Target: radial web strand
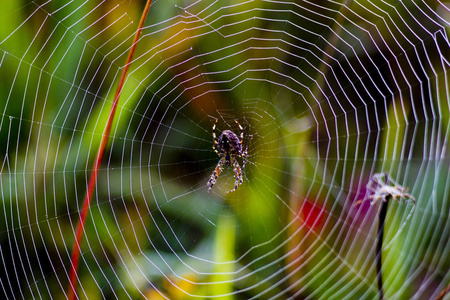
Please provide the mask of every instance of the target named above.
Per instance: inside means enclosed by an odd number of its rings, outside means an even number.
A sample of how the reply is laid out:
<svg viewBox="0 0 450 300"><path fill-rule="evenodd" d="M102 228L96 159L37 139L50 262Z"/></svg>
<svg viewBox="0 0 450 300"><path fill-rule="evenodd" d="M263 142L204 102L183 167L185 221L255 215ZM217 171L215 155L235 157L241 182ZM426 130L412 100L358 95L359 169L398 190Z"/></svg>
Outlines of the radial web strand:
<svg viewBox="0 0 450 300"><path fill-rule="evenodd" d="M447 297L450 280L450 78L450 3L441 1L250 1L158 1L153 1L129 67L100 168L84 226L75 290L78 299L191 299L195 298L248 299L379 299L380 293L387 299L432 299ZM0 299L61 299L67 297L75 238L89 181L117 88L146 1L17 1L0 3L0 264ZM379 211L384 200L391 199L383 217L382 249L376 249ZM377 264L377 255L382 255L381 268Z"/></svg>

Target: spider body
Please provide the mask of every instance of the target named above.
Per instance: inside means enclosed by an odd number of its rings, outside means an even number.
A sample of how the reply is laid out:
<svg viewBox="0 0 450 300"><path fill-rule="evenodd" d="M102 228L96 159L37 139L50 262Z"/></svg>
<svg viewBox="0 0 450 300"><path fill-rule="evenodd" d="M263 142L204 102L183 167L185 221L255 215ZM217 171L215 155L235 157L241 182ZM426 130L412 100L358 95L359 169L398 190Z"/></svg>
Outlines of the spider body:
<svg viewBox="0 0 450 300"><path fill-rule="evenodd" d="M225 161L226 165L230 165L232 156L241 155L242 151L242 145L237 135L230 130L226 130L221 133L219 137L216 145L217 147L217 152L219 152L219 157L221 153L225 155Z"/></svg>
<svg viewBox="0 0 450 300"><path fill-rule="evenodd" d="M212 128L213 142L214 140L213 148L216 153L220 157L219 161L210 177L207 184L208 185L208 193L216 182L218 177L223 169L224 166L232 166L236 179L234 189L227 192L228 193L235 191L243 181L242 172L241 168L236 158L239 157L244 158L247 154L247 149L243 150L244 131L241 125L235 120L236 124L239 126L240 132L240 137L230 130L225 130L220 134L218 140L215 132L216 128L217 119Z"/></svg>

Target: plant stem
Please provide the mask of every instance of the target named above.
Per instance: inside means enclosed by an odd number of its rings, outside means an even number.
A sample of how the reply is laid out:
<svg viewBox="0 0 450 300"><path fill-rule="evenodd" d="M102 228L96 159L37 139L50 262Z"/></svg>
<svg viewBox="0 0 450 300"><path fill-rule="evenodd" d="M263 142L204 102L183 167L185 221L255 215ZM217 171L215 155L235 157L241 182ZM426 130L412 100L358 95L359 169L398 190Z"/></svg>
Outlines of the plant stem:
<svg viewBox="0 0 450 300"><path fill-rule="evenodd" d="M119 83L117 87L114 99L102 137L94 164L92 173L90 177L88 188L86 192L76 232L74 244L72 252L68 291L67 295L68 299L72 300L76 298L76 288L78 273L78 267L80 255L82 239L86 220L90 207L93 191L96 183L98 172L108 141L115 113L120 96L127 74L133 56L146 18L152 1L148 0L142 14L136 33L125 64L123 69Z"/></svg>
<svg viewBox="0 0 450 300"><path fill-rule="evenodd" d="M442 291L437 297L435 300L439 300L443 299L446 294L450 291L450 283L446 288L445 287L443 291L442 289Z"/></svg>
<svg viewBox="0 0 450 300"><path fill-rule="evenodd" d="M386 201L381 201L381 206L379 214L378 229L376 249L376 264L379 298L381 300L383 300L384 296L383 292L382 271L382 249L384 230L385 220L387 212L388 204L391 196L389 193L384 200Z"/></svg>

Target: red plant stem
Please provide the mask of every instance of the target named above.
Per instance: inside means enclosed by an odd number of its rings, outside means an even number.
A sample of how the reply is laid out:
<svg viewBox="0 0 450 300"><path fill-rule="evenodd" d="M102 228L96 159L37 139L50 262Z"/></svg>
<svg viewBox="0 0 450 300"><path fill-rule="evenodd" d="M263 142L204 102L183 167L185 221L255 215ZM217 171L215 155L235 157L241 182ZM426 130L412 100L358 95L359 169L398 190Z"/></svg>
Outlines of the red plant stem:
<svg viewBox="0 0 450 300"><path fill-rule="evenodd" d="M445 288L444 289L440 294L439 294L435 300L442 300L446 294L450 292L450 284Z"/></svg>
<svg viewBox="0 0 450 300"><path fill-rule="evenodd" d="M81 245L86 220L89 210L93 192L96 182L99 168L107 145L115 113L120 96L126 77L132 59L146 18L151 5L152 0L148 0L142 14L136 33L125 64L123 69L119 83L117 87L114 99L101 141L94 164L92 173L89 182L88 189L85 196L75 237L75 241L72 252L71 263L71 268L69 281L68 294L67 292L68 299L72 300L76 298L76 288Z"/></svg>

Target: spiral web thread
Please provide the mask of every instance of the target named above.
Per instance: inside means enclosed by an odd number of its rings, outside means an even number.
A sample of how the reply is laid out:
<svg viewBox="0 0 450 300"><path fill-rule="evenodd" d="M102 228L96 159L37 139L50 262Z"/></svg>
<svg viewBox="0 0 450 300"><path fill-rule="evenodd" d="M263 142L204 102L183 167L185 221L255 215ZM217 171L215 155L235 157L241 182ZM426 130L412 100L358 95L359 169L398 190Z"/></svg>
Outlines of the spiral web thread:
<svg viewBox="0 0 450 300"><path fill-rule="evenodd" d="M99 173L85 230L77 281L79 298L151 298L181 299L226 296L237 299L298 298L377 299L375 246L378 206L363 200L367 185L374 174L386 173L416 199L416 204L391 202L386 218L382 273L386 299L434 299L450 284L449 236L450 184L450 153L447 146L450 134L449 42L450 4L439 1L349 1L243 1L154 1L134 55ZM3 271L0 276L1 298L66 298L74 238L88 182L119 79L143 6L139 1L32 1L7 1L1 4L0 55L0 160L0 254ZM209 194L206 184L219 159L213 148L212 127L217 118L217 135L227 129L239 134L238 121L244 129L245 160L236 158L242 168L243 182L234 193L225 194L234 187L233 167L225 167Z"/></svg>

